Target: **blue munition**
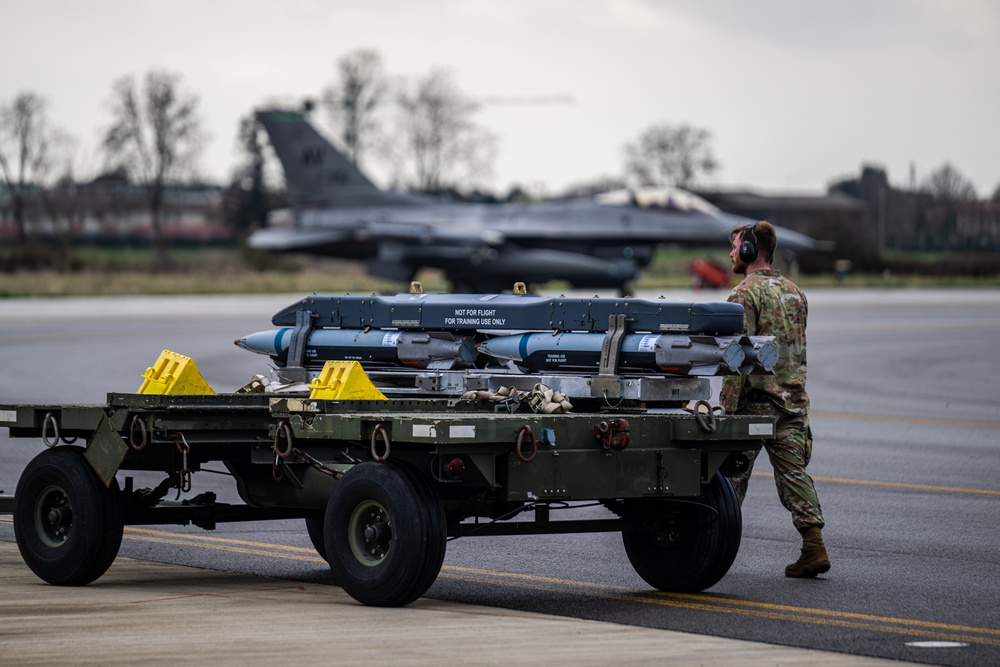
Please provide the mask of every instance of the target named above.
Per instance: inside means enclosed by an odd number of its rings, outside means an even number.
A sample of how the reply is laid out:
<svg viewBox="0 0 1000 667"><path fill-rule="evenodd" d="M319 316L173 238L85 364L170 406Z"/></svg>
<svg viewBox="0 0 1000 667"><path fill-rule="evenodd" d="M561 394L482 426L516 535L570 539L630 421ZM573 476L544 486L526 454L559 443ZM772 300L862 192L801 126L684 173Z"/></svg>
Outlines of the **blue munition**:
<svg viewBox="0 0 1000 667"><path fill-rule="evenodd" d="M629 334L622 338L618 361L619 371L644 373L657 372L680 375L710 375L747 374L756 371L769 372L777 358L773 342L741 336L693 336L646 334ZM582 371L593 372L598 369L605 336L600 334L578 333L549 334L544 332L494 337L478 345L480 353L512 361L518 366L530 371Z"/></svg>
<svg viewBox="0 0 1000 667"><path fill-rule="evenodd" d="M471 340L467 337L444 332L347 329L315 329L308 333L302 362L307 366L322 366L327 360L355 360L369 366L406 366L442 369L471 367L477 355ZM286 362L293 331L290 327L253 333L234 341L237 346L250 351L269 356L281 365Z"/></svg>

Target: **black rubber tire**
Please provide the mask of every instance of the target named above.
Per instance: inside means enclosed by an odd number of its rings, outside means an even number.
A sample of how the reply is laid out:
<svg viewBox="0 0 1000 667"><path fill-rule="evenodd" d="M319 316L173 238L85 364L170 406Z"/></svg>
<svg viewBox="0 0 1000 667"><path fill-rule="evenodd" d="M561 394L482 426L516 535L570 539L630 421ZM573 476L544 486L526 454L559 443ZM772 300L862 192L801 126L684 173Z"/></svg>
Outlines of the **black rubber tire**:
<svg viewBox="0 0 1000 667"><path fill-rule="evenodd" d="M325 543L324 528L324 517L318 516L316 517L306 517L304 520L307 532L311 542L317 552L324 560L328 560Z"/></svg>
<svg viewBox="0 0 1000 667"><path fill-rule="evenodd" d="M420 507L428 529L427 551L425 561L421 568L424 576L414 581L415 599L423 595L436 580L444 561L447 544L447 524L443 505L426 478L422 477L409 465L400 465L399 470L406 475L420 498Z"/></svg>
<svg viewBox="0 0 1000 667"><path fill-rule="evenodd" d="M327 555L337 583L356 600L366 605L391 607L406 605L423 595L437 577L443 562L447 533L444 514L431 489L413 471L390 462L383 463L367 462L355 466L336 484L328 502L325 518L325 542Z"/></svg>
<svg viewBox="0 0 1000 667"><path fill-rule="evenodd" d="M15 490L14 522L15 536L22 557L30 569L43 580L53 585L76 586L89 584L104 574L116 558L122 541L124 525L123 509L118 482L114 479L107 489L85 458L81 447L59 447L41 452L24 469Z"/></svg>
<svg viewBox="0 0 1000 667"><path fill-rule="evenodd" d="M705 495L695 503L650 500L643 503L638 509L645 519L667 519L669 526L668 530L653 532L623 531L622 535L626 553L635 570L648 584L662 591L681 592L695 592L707 589L715 584L728 572L738 552L742 533L742 517L737 496L728 478L717 472L708 487Z"/></svg>

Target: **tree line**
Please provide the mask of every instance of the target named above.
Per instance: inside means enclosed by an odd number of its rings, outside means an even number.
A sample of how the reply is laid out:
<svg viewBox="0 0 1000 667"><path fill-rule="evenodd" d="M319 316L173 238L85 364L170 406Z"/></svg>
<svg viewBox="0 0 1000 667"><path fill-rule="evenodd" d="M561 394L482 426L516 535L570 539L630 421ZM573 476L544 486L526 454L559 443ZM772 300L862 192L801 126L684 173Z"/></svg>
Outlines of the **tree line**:
<svg viewBox="0 0 1000 667"><path fill-rule="evenodd" d="M30 248L29 213L44 216L55 229L70 229L81 207L75 184L112 173L142 188L151 221L153 244L160 261L167 262L162 225L166 187L191 178L206 141L198 95L183 88L179 74L153 68L140 78L130 73L114 81L109 97L110 120L100 137L101 168L88 174L81 164L77 140L50 122L45 97L27 90L0 104L0 198L15 226L15 248ZM433 193L453 191L491 173L497 142L495 135L475 120L482 105L459 89L448 69L436 67L423 76L408 78L389 75L378 51L360 48L336 60L333 80L303 107L334 135L349 158L362 167L382 166L394 188ZM710 131L690 124L661 122L648 127L623 146L623 177L578 185L577 192L613 186L671 186L690 188L719 169ZM269 148L249 110L236 131L240 156L226 188L225 214L239 230L262 224L267 210L281 197L281 187L268 181ZM971 201L977 199L973 184L948 163L925 178L920 191L947 201ZM525 196L515 188L506 200ZM1000 185L992 196L1000 201Z"/></svg>

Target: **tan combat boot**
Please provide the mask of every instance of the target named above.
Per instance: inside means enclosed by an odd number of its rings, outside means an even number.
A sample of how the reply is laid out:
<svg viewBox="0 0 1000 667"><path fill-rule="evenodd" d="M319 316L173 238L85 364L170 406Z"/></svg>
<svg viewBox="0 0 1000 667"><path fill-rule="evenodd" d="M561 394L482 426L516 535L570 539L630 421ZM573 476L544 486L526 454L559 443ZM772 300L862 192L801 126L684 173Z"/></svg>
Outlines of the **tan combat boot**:
<svg viewBox="0 0 1000 667"><path fill-rule="evenodd" d="M803 543L799 559L794 563L786 566L785 573L787 577L800 578L806 578L815 577L819 574L827 572L830 568L830 562L822 538L820 527L811 527L802 531Z"/></svg>

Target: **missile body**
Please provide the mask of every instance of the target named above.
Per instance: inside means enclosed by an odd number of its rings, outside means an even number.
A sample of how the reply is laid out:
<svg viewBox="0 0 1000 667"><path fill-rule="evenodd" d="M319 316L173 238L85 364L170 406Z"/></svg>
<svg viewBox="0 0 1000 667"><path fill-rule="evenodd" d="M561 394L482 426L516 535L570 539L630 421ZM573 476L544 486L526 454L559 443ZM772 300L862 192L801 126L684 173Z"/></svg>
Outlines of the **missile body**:
<svg viewBox="0 0 1000 667"><path fill-rule="evenodd" d="M638 334L627 334L622 339L617 368L621 374L658 372L679 375L697 375L704 376L746 374L753 372L770 372L777 357L773 344L768 337ZM547 333L528 333L516 335L493 337L481 343L478 348L482 354L513 361L518 366L532 372L554 371L594 373L599 367L604 335L587 333L569 333L552 335Z"/></svg>
<svg viewBox="0 0 1000 667"><path fill-rule="evenodd" d="M526 372L554 371L593 374L599 370L605 335L598 333L527 333L492 337L476 345L472 337L446 332L346 329L313 329L306 340L302 364L307 367L321 367L327 360L355 360L367 367L405 366L418 368L447 370L473 368L479 356L510 361ZM777 360L777 352L771 337L645 334L626 334L621 340L617 372L623 374L662 373L685 376L743 375L770 372ZM243 349L270 356L279 366L286 366L293 328L255 332L234 342Z"/></svg>
<svg viewBox="0 0 1000 667"><path fill-rule="evenodd" d="M321 367L327 360L355 360L367 366L408 366L437 369L468 368L475 362L477 353L470 338L445 332L433 332L349 329L315 329L310 332L306 342L303 361L304 365ZM279 365L286 365L292 332L291 327L253 333L235 341L237 346L256 353L268 355Z"/></svg>

